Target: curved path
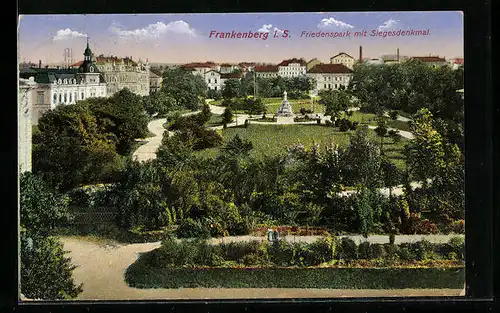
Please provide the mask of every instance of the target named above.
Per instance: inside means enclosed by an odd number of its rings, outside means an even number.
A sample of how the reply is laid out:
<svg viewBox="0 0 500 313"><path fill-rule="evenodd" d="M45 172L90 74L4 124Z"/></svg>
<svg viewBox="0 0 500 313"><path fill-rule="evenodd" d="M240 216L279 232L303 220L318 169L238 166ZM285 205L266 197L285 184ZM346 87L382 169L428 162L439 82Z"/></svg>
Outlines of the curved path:
<svg viewBox="0 0 500 313"><path fill-rule="evenodd" d="M83 283L83 291L76 300L142 300L165 299L232 299L237 298L241 299L264 298L313 298L350 297L409 296L459 296L464 290L456 289L411 289L377 290L364 289L358 290L347 289L343 290L333 289L253 288L226 289L222 288L190 288L168 289L141 289L130 287L124 282L124 274L127 267L135 261L141 253L147 252L159 247L159 243L150 243L108 246L88 242L78 238L64 237L61 240L77 268L72 272L76 284Z"/></svg>
<svg viewBox="0 0 500 313"><path fill-rule="evenodd" d="M150 132L154 134L155 136L145 139L146 143L138 148L133 154L133 159L139 161L144 161L156 158L156 152L161 143L161 142L165 129L162 125L165 123L165 119L157 119L152 121L148 124L148 128Z"/></svg>

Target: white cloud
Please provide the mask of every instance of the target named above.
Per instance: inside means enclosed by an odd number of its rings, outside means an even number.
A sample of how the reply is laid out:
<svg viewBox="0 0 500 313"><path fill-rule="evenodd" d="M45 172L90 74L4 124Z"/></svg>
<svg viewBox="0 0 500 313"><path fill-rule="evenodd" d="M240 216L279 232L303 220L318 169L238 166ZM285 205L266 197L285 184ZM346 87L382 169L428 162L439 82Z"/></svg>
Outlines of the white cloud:
<svg viewBox="0 0 500 313"><path fill-rule="evenodd" d="M378 28L379 31L382 31L394 28L395 27L398 25L399 25L399 21L393 19L389 19L382 24L384 25L380 25Z"/></svg>
<svg viewBox="0 0 500 313"><path fill-rule="evenodd" d="M319 28L353 28L355 27L347 23L337 20L333 17L329 17L331 18L323 18L318 25Z"/></svg>
<svg viewBox="0 0 500 313"><path fill-rule="evenodd" d="M159 38L160 36L168 33L172 33L183 34L191 36L196 36L196 32L189 24L181 20L166 23L161 22L157 22L149 25L143 28L136 29L132 30L123 30L120 26L116 24L112 24L109 29L112 32L122 37L133 37L145 39Z"/></svg>
<svg viewBox="0 0 500 313"><path fill-rule="evenodd" d="M68 28L66 29L62 29L57 31L55 36L52 37L53 41L70 39L76 38L87 37L87 34L84 34L76 31L72 31L72 30Z"/></svg>
<svg viewBox="0 0 500 313"><path fill-rule="evenodd" d="M277 32L278 33L283 33L283 30L282 30L275 26L274 25L274 28L272 24L264 24L259 30L258 28L258 32L261 32L268 33L272 30Z"/></svg>

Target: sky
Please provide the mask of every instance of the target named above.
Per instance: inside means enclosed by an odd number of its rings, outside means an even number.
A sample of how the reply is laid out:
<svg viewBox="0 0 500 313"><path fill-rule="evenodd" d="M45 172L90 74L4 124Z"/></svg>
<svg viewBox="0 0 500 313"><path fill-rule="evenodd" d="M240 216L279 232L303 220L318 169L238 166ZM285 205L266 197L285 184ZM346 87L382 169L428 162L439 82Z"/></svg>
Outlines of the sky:
<svg viewBox="0 0 500 313"><path fill-rule="evenodd" d="M49 64L64 62L64 48L71 48L75 62L83 59L83 53L88 38L90 47L95 55L111 55L158 63L181 63L211 61L236 63L241 62L255 62L278 63L285 59L296 57L308 60L315 58L327 63L330 57L344 51L357 59L359 55L359 46L363 46L363 57L377 58L381 55L395 54L398 47L401 56L423 56L434 55L448 58L463 57L463 14L459 11L437 11L433 12L328 12L294 13L166 14L105 14L83 15L21 15L18 26L18 43L19 61ZM412 30L429 30L429 34L424 36L369 36L374 32ZM269 33L267 39L255 38L216 38L215 33L233 32ZM338 34L344 34L348 37L300 37L303 32ZM367 30L367 35L354 37L355 32Z"/></svg>

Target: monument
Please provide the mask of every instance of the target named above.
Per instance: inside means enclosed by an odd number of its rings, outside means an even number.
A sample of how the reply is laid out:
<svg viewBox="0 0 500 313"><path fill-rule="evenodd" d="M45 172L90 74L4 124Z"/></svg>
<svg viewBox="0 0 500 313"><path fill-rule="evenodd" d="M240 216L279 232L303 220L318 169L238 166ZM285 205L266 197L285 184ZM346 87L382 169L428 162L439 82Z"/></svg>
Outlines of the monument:
<svg viewBox="0 0 500 313"><path fill-rule="evenodd" d="M279 107L277 113L278 116L291 116L293 115L292 108L290 104L287 99L287 93L288 92L284 91L284 97L282 103Z"/></svg>

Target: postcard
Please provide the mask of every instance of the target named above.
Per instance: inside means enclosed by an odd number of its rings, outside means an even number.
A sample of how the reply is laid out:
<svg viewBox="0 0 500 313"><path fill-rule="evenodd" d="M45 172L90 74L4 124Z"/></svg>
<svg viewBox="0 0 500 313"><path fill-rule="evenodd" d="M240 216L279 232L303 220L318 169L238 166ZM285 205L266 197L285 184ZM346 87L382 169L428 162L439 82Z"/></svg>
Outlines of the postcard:
<svg viewBox="0 0 500 313"><path fill-rule="evenodd" d="M358 12L21 15L18 28L19 92L18 138L20 197L20 275L19 296L22 301L77 300L266 299L437 296L465 296L465 285L464 19L461 11L426 12Z"/></svg>

